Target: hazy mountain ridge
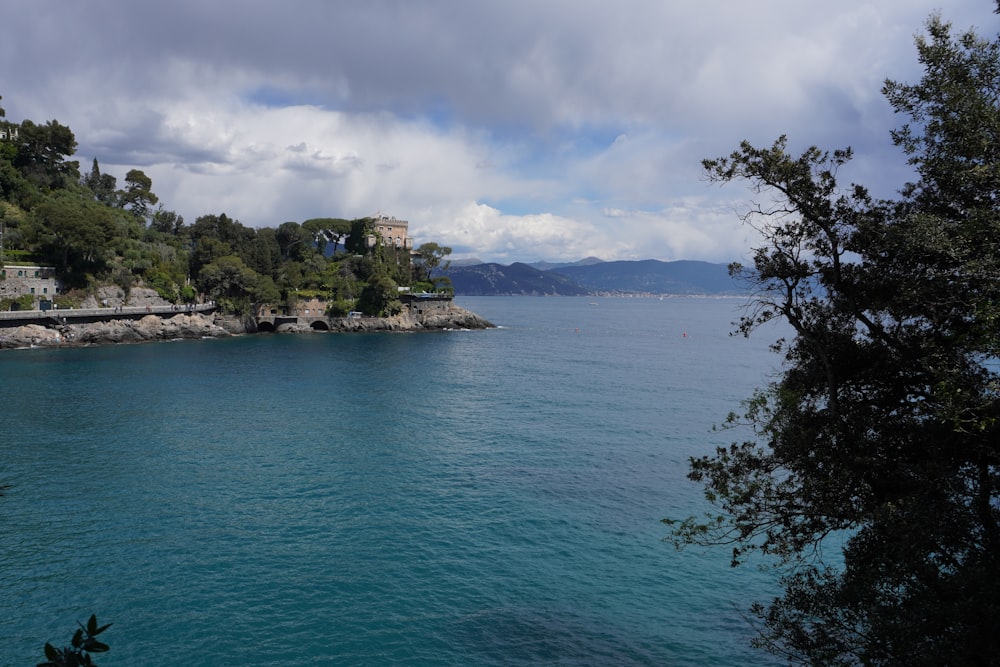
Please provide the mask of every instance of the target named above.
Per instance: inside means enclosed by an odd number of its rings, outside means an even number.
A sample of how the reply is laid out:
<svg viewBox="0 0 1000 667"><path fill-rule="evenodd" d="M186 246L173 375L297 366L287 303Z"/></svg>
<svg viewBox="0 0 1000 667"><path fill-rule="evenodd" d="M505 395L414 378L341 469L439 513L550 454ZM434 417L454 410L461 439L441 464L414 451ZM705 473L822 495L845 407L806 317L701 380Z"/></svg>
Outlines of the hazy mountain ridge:
<svg viewBox="0 0 1000 667"><path fill-rule="evenodd" d="M570 278L559 274L541 271L523 263L515 263L508 266L492 263L468 266L452 267L445 274L452 279L456 294L471 296L510 295L561 295L570 296L587 294L589 290L577 284Z"/></svg>
<svg viewBox="0 0 1000 667"><path fill-rule="evenodd" d="M472 296L499 295L559 295L570 296L609 293L634 294L709 294L713 295L742 294L746 290L729 276L727 265L688 260L665 262L657 260L620 261L604 262L591 257L572 264L556 265L547 270L536 268L540 263L533 265L515 263L507 266L494 263L451 267L447 273L453 283L456 294Z"/></svg>

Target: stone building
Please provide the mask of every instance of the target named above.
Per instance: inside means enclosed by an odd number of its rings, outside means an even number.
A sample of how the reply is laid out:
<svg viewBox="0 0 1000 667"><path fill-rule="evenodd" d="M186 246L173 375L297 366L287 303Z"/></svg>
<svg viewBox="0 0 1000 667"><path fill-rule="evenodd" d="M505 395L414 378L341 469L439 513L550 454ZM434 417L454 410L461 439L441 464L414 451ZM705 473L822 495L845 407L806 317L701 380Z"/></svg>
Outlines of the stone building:
<svg viewBox="0 0 1000 667"><path fill-rule="evenodd" d="M0 267L0 298L14 299L24 295L33 295L37 307L38 300L48 300L60 292L61 288L55 276L55 268L34 265L6 264Z"/></svg>

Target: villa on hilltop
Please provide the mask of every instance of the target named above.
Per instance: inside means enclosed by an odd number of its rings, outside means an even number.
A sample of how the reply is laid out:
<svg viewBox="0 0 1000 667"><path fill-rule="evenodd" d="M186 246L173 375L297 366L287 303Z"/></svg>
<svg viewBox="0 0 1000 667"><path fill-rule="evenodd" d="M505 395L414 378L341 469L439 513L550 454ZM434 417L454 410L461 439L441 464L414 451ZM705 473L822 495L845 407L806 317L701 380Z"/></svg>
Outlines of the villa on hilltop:
<svg viewBox="0 0 1000 667"><path fill-rule="evenodd" d="M368 246L373 248L381 237L383 244L398 248L407 249L412 249L413 240L408 234L408 221L378 213L373 218L373 231L377 232L377 236L368 236Z"/></svg>

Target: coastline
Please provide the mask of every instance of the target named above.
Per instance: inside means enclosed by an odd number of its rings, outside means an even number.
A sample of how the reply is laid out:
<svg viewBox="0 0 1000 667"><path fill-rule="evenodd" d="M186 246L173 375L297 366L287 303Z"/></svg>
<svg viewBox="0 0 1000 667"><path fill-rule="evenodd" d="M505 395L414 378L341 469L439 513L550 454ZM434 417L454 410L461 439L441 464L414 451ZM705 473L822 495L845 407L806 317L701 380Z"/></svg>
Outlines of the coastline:
<svg viewBox="0 0 1000 667"><path fill-rule="evenodd" d="M10 319L8 326L0 328L0 349L63 348L213 338L260 333L254 319L242 320L235 316L221 313L169 312L144 315L138 319L120 318L94 322L62 323L55 321L16 325ZM323 328L297 323L283 324L275 329L275 333L413 332L461 329L472 330L495 328L490 322L463 308L450 304L445 308L423 313L406 308L398 315L387 317L323 318Z"/></svg>

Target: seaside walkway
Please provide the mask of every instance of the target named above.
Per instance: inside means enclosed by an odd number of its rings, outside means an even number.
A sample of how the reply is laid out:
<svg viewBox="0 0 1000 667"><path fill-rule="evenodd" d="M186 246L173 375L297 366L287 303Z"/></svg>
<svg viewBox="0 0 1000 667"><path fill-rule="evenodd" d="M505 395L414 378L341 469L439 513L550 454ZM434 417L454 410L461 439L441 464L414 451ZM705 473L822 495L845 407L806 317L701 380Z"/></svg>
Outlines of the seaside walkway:
<svg viewBox="0 0 1000 667"><path fill-rule="evenodd" d="M84 323L122 319L138 319L151 314L169 317L177 314L203 313L214 312L217 306L214 301L209 303L185 305L105 307L97 308L82 308L18 311L0 311L0 328L21 326L27 324L50 324L54 322L59 324Z"/></svg>

